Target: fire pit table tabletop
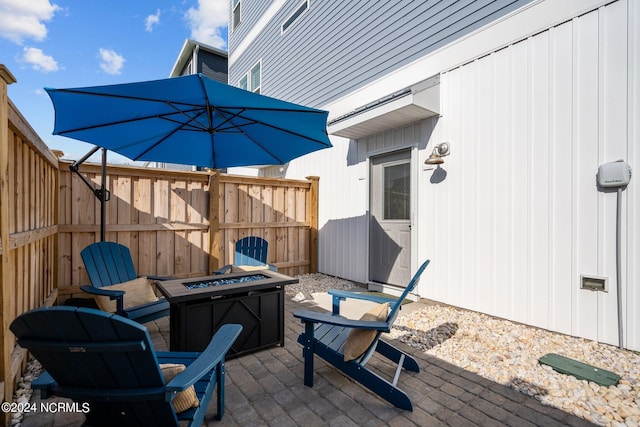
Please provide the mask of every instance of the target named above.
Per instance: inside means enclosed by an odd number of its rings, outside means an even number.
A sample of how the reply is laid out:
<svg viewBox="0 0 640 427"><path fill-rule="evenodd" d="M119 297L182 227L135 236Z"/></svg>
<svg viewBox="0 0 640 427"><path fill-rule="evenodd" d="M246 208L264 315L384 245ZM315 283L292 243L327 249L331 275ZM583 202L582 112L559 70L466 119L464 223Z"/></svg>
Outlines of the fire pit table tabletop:
<svg viewBox="0 0 640 427"><path fill-rule="evenodd" d="M177 303L192 300L197 300L202 298L237 294L240 292L249 292L273 288L276 286L298 283L299 279L266 269L264 270L247 271L225 274L168 280L158 282L157 286L160 291L170 303ZM196 285L208 282L212 282L211 286L194 287L190 288L189 285ZM265 278L252 278L256 276L262 276ZM254 280L245 280L250 277ZM238 280L234 283L228 283L233 281ZM214 284L216 283L224 282L221 284Z"/></svg>

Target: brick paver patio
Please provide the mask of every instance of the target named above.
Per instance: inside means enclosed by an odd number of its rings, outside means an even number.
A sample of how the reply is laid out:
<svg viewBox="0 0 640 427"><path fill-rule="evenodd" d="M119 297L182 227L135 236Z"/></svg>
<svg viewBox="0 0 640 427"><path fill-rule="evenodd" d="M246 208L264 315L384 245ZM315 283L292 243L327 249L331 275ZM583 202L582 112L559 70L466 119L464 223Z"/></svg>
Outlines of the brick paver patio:
<svg viewBox="0 0 640 427"><path fill-rule="evenodd" d="M396 345L416 358L421 368L419 373L403 372L398 383L412 398L414 405L413 412L397 409L348 378L318 358L315 364L315 384L312 389L303 385L303 363L301 347L296 340L304 327L292 314L297 309L310 307L286 298L285 309L285 346L272 348L227 361L226 412L222 421L215 421L215 395L212 400L206 422L206 426L414 426L592 426L589 422L557 409L543 405L538 401L508 387L488 380L398 342ZM28 414L23 421L22 426L59 426L81 425L76 414ZM147 324L157 350L168 349L169 324L166 318ZM369 363L380 373L392 379L393 367L375 355Z"/></svg>

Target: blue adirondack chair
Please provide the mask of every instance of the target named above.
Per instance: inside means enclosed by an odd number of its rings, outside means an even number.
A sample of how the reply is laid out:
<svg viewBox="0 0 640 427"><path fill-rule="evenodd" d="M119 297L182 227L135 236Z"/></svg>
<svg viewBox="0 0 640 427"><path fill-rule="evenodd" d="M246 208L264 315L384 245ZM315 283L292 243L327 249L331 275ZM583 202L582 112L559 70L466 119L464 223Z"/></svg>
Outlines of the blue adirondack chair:
<svg viewBox="0 0 640 427"><path fill-rule="evenodd" d="M81 251L81 256L92 285L80 286L83 291L93 295L107 296L112 300L116 300L116 313L138 322L143 323L169 315L169 304L164 298L160 298L156 301L134 307L124 308L125 291L119 290L109 290L109 286L129 281L138 277L134 267L130 251L126 246L113 242L102 242L92 243ZM170 277L146 276L152 280L166 280Z"/></svg>
<svg viewBox="0 0 640 427"><path fill-rule="evenodd" d="M402 368L419 373L419 367L415 359L380 338L382 332L389 332L403 301L414 288L430 261L426 260L419 268L399 298L393 298L335 290L330 290L333 302L333 313L322 313L306 310L296 310L293 315L305 324L305 331L299 335L298 342L303 346L304 368L304 385L313 387L314 353L373 392L399 408L412 410L413 406L410 397L396 385ZM351 320L339 315L340 301L351 298L390 304L390 309L386 321ZM345 343L349 334L354 329L378 331L372 342L360 357L345 363L344 353ZM366 364L375 351L397 364L394 379L390 381L371 371Z"/></svg>
<svg viewBox="0 0 640 427"><path fill-rule="evenodd" d="M225 355L240 333L242 326L234 324L223 325L212 338L207 348L201 353L179 352L155 352L146 327L123 317L94 309L62 306L36 309L23 314L13 321L10 327L21 347L27 349L42 365L45 370L32 384L32 388L40 390L43 399L53 396L65 397L81 404L88 403L87 424L94 426L179 426L182 421L194 426L202 425L206 411L217 384L217 417L222 420L224 412ZM186 390L190 393L193 384L198 406L176 413L174 396ZM166 384L159 366L165 363L183 364L187 367Z"/></svg>
<svg viewBox="0 0 640 427"><path fill-rule="evenodd" d="M266 266L269 270L277 271L277 268L271 264L267 265L268 243L265 239L255 236L247 236L237 241L235 247L234 265L239 266ZM219 274L227 273L232 269L232 265L229 264L215 271L214 273Z"/></svg>

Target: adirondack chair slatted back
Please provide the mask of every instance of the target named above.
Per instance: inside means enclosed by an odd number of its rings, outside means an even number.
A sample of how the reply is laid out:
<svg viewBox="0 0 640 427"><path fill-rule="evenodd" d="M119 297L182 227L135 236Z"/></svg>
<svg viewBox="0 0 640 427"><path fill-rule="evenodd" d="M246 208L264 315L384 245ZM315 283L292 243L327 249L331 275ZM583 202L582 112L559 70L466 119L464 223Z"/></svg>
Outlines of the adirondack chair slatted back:
<svg viewBox="0 0 640 427"><path fill-rule="evenodd" d="M125 282L136 278L137 274L132 259L130 251L126 246L113 242L97 242L88 246L81 251L81 256L91 282L94 287L102 287Z"/></svg>
<svg viewBox="0 0 640 427"><path fill-rule="evenodd" d="M395 320L397 316L403 301L409 294L413 292L422 274L431 261L427 259L418 269L405 289L401 295L396 302L390 305L390 309L387 321L391 326Z"/></svg>
<svg viewBox="0 0 640 427"><path fill-rule="evenodd" d="M267 263L268 247L268 242L260 237L254 236L249 236L243 238L236 242L234 264L237 265L244 265L249 266L264 265Z"/></svg>
<svg viewBox="0 0 640 427"><path fill-rule="evenodd" d="M93 420L100 425L152 425L156 426L177 425L178 420L169 402L164 401L163 380L148 332L143 326L131 320L90 309L60 306L34 310L18 317L10 326L20 346L28 349L60 386L77 388L78 396L72 398L77 401L89 403L90 411L87 415L88 421ZM147 395L157 389L159 394L155 400L136 400L135 396L142 388ZM116 394L128 397L122 402L100 402Z"/></svg>
<svg viewBox="0 0 640 427"><path fill-rule="evenodd" d="M426 260L418 269L408 284L403 292L394 303L390 304L390 310L386 320L391 328L398 314L404 300L415 288L420 279L421 275L429 264L431 260ZM375 351L379 341L382 332L377 332L376 337L368 348L359 359L361 364L366 364Z"/></svg>

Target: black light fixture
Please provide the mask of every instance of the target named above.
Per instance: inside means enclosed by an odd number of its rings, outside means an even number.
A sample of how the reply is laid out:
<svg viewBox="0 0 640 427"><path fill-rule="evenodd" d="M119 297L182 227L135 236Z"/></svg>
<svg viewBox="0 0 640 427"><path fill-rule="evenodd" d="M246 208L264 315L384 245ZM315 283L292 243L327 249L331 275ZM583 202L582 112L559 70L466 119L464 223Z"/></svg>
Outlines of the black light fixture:
<svg viewBox="0 0 640 427"><path fill-rule="evenodd" d="M436 165L444 163L444 160L441 158L450 154L450 150L449 145L446 141L435 146L431 155L426 159L424 163L428 165Z"/></svg>

